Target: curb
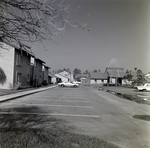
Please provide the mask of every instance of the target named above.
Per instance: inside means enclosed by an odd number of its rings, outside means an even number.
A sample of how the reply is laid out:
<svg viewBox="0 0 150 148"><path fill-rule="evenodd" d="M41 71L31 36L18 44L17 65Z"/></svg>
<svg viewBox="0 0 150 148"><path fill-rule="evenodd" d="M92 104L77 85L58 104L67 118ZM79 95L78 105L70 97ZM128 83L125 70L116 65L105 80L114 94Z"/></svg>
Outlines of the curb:
<svg viewBox="0 0 150 148"><path fill-rule="evenodd" d="M47 90L53 88L57 87L57 85L48 87L44 88L40 88L35 90L30 90L16 93L2 96L0 96L0 103L1 103L11 100L21 97L22 97L36 93Z"/></svg>

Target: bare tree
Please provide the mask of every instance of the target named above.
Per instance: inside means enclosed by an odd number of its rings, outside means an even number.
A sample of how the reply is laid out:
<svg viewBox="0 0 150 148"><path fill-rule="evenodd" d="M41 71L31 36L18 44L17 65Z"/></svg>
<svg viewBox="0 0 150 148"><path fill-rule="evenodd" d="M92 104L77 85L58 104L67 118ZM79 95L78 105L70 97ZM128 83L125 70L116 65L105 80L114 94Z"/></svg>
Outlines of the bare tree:
<svg viewBox="0 0 150 148"><path fill-rule="evenodd" d="M71 21L70 13L71 9L70 6L66 5L63 1L58 3L54 0L0 0L0 39L1 41L5 41L5 43L13 43L18 46L23 48L27 47L25 42L31 42L47 40L52 40L52 37L60 35L65 29L67 25L84 27L84 24L78 25L72 22Z"/></svg>

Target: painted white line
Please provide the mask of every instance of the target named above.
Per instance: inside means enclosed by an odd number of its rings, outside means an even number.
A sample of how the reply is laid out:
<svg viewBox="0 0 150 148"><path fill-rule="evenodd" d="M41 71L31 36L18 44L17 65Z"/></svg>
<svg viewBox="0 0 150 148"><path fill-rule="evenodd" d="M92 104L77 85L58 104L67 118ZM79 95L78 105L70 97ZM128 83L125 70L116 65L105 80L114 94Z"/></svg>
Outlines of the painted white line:
<svg viewBox="0 0 150 148"><path fill-rule="evenodd" d="M84 103L88 102L87 103L90 101L80 101L74 100L76 101L72 100L40 100L42 101L55 102L86 102Z"/></svg>
<svg viewBox="0 0 150 148"><path fill-rule="evenodd" d="M95 115L83 115L79 114L81 115L77 114L68 114L54 113L35 113L21 112L0 112L0 114L17 114L30 115L38 115L51 116L63 116L76 117L89 117L94 118L98 118L101 116Z"/></svg>
<svg viewBox="0 0 150 148"><path fill-rule="evenodd" d="M35 105L44 106L57 107L67 107L80 108L94 108L91 106L80 106L66 105L53 105L39 104L29 104L31 105Z"/></svg>
<svg viewBox="0 0 150 148"><path fill-rule="evenodd" d="M40 101L44 100L48 101L51 100L49 101L54 100L52 101L57 100L55 101L59 100L63 100L61 101L66 100L70 101L68 100L72 101L70 100L75 101L87 101L89 99L77 98L70 98L72 99L68 98L59 98L61 99L57 98L52 98L54 97L50 98L33 98L29 100L42 100Z"/></svg>
<svg viewBox="0 0 150 148"><path fill-rule="evenodd" d="M54 105L40 104L26 104L14 103L10 103L8 104L7 102L7 105L13 105L11 104L16 105L29 106L41 106L54 107L67 107L80 108L94 108L91 106L80 106L66 105Z"/></svg>
<svg viewBox="0 0 150 148"><path fill-rule="evenodd" d="M39 98L47 98L45 99L54 98L58 99L56 98L67 99L65 98L70 99L85 99L87 97L73 97L75 96L67 97L69 96L64 97L60 96L62 97L54 95L49 95L51 96L33 96L36 98L34 99Z"/></svg>
<svg viewBox="0 0 150 148"><path fill-rule="evenodd" d="M71 114L61 114L55 113L57 114L53 113L54 116L68 116L72 117L70 116L75 117L92 117L99 118L101 116L95 115L85 115Z"/></svg>
<svg viewBox="0 0 150 148"><path fill-rule="evenodd" d="M58 102L56 101L60 102L58 101L67 102L90 102L88 101L80 101L74 100L76 101L70 100L47 100L50 101L54 101Z"/></svg>
<svg viewBox="0 0 150 148"><path fill-rule="evenodd" d="M141 97L145 97L149 98L150 96L138 95L136 96Z"/></svg>

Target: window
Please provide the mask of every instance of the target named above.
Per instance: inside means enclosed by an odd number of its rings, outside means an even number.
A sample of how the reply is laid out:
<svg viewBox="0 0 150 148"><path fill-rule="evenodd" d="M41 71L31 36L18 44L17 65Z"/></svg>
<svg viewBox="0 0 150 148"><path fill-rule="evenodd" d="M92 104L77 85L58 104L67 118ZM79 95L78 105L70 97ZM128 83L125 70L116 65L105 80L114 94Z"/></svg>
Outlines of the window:
<svg viewBox="0 0 150 148"><path fill-rule="evenodd" d="M45 67L46 66L42 65L42 71L45 71Z"/></svg>
<svg viewBox="0 0 150 148"><path fill-rule="evenodd" d="M18 52L16 55L16 65L21 65L21 56Z"/></svg>

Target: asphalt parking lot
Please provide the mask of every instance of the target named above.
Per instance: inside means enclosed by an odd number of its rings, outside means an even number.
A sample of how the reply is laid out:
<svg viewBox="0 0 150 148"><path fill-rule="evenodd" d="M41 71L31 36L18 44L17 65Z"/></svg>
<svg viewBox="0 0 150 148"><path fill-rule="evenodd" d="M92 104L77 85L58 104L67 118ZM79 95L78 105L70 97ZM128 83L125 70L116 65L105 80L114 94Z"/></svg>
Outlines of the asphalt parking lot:
<svg viewBox="0 0 150 148"><path fill-rule="evenodd" d="M84 87L80 86L79 88L67 88L57 87L29 95L18 97L16 99L4 102L0 104L0 116L3 127L10 126L10 129L19 127L28 129L29 128L52 128L55 130L62 129L66 129L68 132L68 127L71 131L71 133L76 133L80 135L86 135L101 139L115 144L124 148L134 148L132 147L141 148L145 148L145 144L149 148L149 129L148 129L150 122L134 118L140 115L149 115L149 106L145 104L139 104L125 99L121 99L110 93L89 87Z"/></svg>

